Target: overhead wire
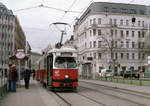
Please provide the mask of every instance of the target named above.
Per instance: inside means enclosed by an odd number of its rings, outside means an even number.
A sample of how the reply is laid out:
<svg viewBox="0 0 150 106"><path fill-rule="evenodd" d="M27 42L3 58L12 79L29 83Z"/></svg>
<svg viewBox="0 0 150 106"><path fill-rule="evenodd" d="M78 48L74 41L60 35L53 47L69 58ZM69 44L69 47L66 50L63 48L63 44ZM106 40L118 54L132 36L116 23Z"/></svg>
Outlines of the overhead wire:
<svg viewBox="0 0 150 106"><path fill-rule="evenodd" d="M36 6L32 7L26 8L15 10L12 12L17 12L25 10L33 9L34 8L38 8L38 6Z"/></svg>
<svg viewBox="0 0 150 106"><path fill-rule="evenodd" d="M82 12L81 10L81 13L85 13L84 12L94 0L92 0L88 3L88 5L84 7L86 8L84 8ZM76 15L76 19L72 21L72 23L70 24L74 24L74 22L78 20L78 16L79 18L81 14L80 13L77 17Z"/></svg>
<svg viewBox="0 0 150 106"><path fill-rule="evenodd" d="M68 11L71 9L77 0L74 0L73 2L67 10ZM62 21L63 20L65 16L68 12L65 12L61 19L59 20Z"/></svg>
<svg viewBox="0 0 150 106"><path fill-rule="evenodd" d="M64 13L68 12L77 13L82 13L79 11L69 11L62 9L52 7L41 4L33 7L26 8L15 10L13 11L15 12L24 11L22 10L27 10L35 8L44 7L42 8L47 8L59 11L66 12Z"/></svg>

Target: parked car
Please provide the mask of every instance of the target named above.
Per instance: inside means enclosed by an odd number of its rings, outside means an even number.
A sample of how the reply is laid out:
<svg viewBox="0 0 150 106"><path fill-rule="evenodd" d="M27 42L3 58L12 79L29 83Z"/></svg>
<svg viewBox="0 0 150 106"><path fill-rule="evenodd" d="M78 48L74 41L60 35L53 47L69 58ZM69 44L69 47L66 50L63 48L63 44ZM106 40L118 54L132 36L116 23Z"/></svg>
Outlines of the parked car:
<svg viewBox="0 0 150 106"><path fill-rule="evenodd" d="M138 70L128 70L124 71L121 71L120 75L124 77L125 78L131 77L130 78L132 77L137 78L139 78L140 75L139 74Z"/></svg>
<svg viewBox="0 0 150 106"><path fill-rule="evenodd" d="M102 77L109 77L113 76L112 70L108 69L103 69L99 71L99 75Z"/></svg>

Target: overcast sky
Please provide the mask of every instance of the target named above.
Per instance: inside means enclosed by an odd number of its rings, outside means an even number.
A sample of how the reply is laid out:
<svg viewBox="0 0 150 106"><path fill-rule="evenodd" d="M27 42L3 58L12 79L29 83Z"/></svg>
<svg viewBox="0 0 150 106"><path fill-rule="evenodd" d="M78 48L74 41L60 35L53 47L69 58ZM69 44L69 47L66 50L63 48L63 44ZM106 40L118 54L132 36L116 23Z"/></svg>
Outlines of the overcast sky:
<svg viewBox="0 0 150 106"><path fill-rule="evenodd" d="M72 28L75 22L75 18L79 17L82 14L80 13L74 13L68 12L66 15L65 12L52 9L49 8L37 7L38 5L42 4L46 6L51 7L58 9L65 10L74 11L78 11L82 12L89 6L91 2L98 2L96 1L103 2L108 2L127 3L148 5L149 6L150 4L150 0L0 0L0 2L4 4L7 8L12 10L15 16L16 14L24 31L26 36L27 40L31 46L32 50L32 51L41 52L41 50L45 48L49 43L52 44L56 43L56 42L60 41L60 31L57 30L54 26L50 26L51 23L58 22L62 21L63 22L69 23L71 26L70 30L68 30L68 35L65 35L63 41L70 38L70 35L73 34L72 29L74 28ZM26 9L24 8L30 8L32 7L36 7L38 8ZM21 11L15 11L21 9L25 9Z"/></svg>

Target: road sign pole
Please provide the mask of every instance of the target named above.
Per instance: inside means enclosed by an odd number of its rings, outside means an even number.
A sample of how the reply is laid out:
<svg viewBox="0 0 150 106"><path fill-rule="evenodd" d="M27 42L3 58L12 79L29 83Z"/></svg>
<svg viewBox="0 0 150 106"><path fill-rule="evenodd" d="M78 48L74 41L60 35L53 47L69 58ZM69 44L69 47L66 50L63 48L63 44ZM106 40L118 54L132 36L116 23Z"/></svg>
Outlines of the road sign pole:
<svg viewBox="0 0 150 106"><path fill-rule="evenodd" d="M21 87L20 81L20 77L21 65L21 60L18 60L18 86Z"/></svg>

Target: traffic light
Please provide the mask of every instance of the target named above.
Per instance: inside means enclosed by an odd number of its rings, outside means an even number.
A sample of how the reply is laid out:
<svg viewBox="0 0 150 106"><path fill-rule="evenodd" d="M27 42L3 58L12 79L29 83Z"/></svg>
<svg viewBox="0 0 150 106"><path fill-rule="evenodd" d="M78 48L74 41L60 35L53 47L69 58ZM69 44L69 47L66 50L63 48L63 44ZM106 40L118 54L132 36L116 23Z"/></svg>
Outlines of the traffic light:
<svg viewBox="0 0 150 106"><path fill-rule="evenodd" d="M132 22L133 24L136 20L136 18L132 18Z"/></svg>

